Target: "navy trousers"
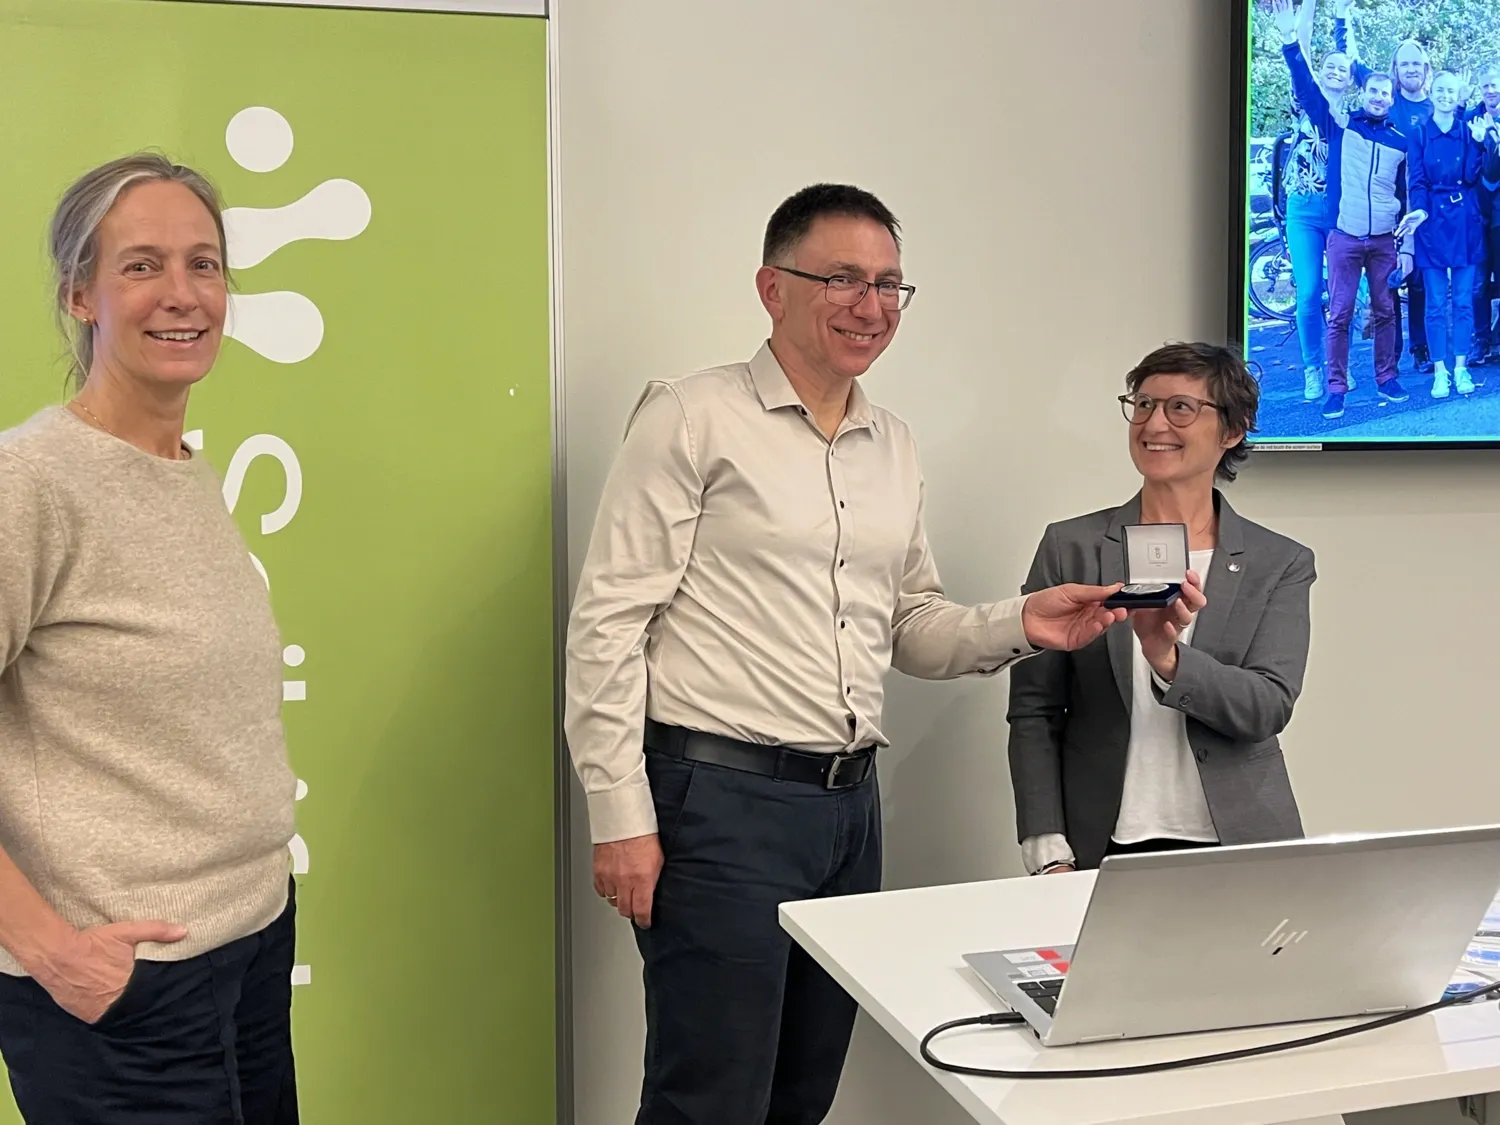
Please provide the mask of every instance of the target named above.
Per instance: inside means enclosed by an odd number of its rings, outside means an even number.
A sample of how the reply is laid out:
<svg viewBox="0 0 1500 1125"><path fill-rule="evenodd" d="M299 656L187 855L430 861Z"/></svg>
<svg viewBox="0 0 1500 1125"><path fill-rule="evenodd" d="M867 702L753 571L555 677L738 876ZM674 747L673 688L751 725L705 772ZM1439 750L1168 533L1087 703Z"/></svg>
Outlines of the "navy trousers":
<svg viewBox="0 0 1500 1125"><path fill-rule="evenodd" d="M643 1087L636 1125L813 1125L824 1120L836 1093L856 1014L856 1003L778 925L778 906L788 900L877 891L881 880L880 809L875 771L859 784L839 791L671 757L647 750L646 761L665 860L656 891L651 928L635 932L644 964L647 1034Z"/></svg>
<svg viewBox="0 0 1500 1125"><path fill-rule="evenodd" d="M0 1046L17 1105L28 1125L298 1125L297 1097L290 1028L291 983L295 930L295 889L283 915L264 930L184 962L138 961L124 993L99 1021L90 1025L63 1011L33 979L0 975Z"/></svg>

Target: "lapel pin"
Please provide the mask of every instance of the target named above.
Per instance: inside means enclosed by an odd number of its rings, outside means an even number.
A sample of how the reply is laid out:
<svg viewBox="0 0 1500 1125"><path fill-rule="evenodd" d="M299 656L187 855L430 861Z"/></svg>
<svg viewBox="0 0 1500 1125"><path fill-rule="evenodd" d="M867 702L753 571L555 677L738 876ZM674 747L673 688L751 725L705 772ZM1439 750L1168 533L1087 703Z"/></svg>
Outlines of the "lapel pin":
<svg viewBox="0 0 1500 1125"><path fill-rule="evenodd" d="M1234 572L1239 572L1240 568L1240 564L1236 562L1229 562L1228 567L1229 571Z"/></svg>

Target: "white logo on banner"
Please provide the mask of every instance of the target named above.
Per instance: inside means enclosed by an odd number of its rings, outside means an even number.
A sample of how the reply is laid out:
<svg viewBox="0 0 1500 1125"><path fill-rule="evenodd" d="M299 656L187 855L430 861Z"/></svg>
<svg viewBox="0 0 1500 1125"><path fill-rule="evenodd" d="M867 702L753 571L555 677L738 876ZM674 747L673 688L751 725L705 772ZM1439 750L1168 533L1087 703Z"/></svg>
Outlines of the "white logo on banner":
<svg viewBox="0 0 1500 1125"><path fill-rule="evenodd" d="M223 491L226 506L232 514L237 506L250 463L260 456L268 456L279 462L283 469L286 483L283 498L274 510L259 517L262 535L270 535L285 528L296 514L302 497L302 478L300 463L290 445L276 435L258 434L244 440L233 455L225 475ZM309 849L299 832L289 842L293 874L306 874L309 869ZM302 679L283 680L283 703L306 700L306 681ZM285 667L297 668L306 660L306 653L301 645L284 646L282 657ZM311 965L298 964L293 967L292 982L295 986L311 982ZM184 442L197 452L202 452L205 444L204 430L194 430L184 435ZM250 560L270 591L270 580L267 569L251 551ZM300 801L307 795L308 785L298 778L294 800Z"/></svg>
<svg viewBox="0 0 1500 1125"><path fill-rule="evenodd" d="M359 236L368 226L372 211L369 195L357 184L344 178L322 182L296 202L275 208L230 207L224 213L230 269L250 269L293 242L312 239L345 240ZM324 336L324 322L319 308L303 294L291 291L230 294L225 333L273 362L289 364L303 361L316 352ZM290 157L295 142L290 122L274 109L257 105L240 111L230 121L224 138L231 157L242 167L257 174L275 171Z"/></svg>
<svg viewBox="0 0 1500 1125"><path fill-rule="evenodd" d="M346 240L363 233L371 218L371 203L363 188L347 179L332 179L319 185L296 202L277 208L231 207L223 212L230 269L251 269L291 242L311 239ZM314 354L322 343L325 327L321 312L309 298L292 290L230 295L225 333L274 363L299 363ZM238 505L250 465L263 456L279 462L286 481L282 501L258 519L262 536L285 530L298 512L303 494L303 477L299 459L291 445L279 436L263 433L245 439L231 457L222 487L226 506L232 514ZM295 142L291 126L279 112L266 107L249 107L234 115L226 129L225 142L231 156L242 167L257 174L275 171L289 159ZM306 874L311 866L308 846L299 833L289 842L293 874ZM305 678L283 680L283 703L300 702L308 698ZM282 655L286 668L299 669L308 656L301 645L286 645ZM292 984L303 985L311 983L311 965L299 964L293 967ZM202 429L184 435L185 443L201 453L205 445ZM270 590L270 574L252 551L249 558ZM308 785L298 778L295 800L307 797Z"/></svg>

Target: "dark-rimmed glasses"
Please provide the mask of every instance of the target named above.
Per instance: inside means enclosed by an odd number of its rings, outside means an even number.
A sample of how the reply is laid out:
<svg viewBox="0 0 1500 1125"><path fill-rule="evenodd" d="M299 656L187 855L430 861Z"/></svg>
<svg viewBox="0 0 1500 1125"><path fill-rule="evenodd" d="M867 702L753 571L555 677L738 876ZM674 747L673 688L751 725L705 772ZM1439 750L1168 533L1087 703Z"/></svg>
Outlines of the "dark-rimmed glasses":
<svg viewBox="0 0 1500 1125"><path fill-rule="evenodd" d="M1118 396L1123 415L1131 424L1141 424L1147 422L1155 412L1158 405L1164 406L1164 415L1170 424L1179 428L1186 428L1195 422L1204 408L1220 410L1219 404L1187 395L1176 395L1161 399L1139 393Z"/></svg>
<svg viewBox="0 0 1500 1125"><path fill-rule="evenodd" d="M908 306L915 291L914 285L888 280L870 282L844 275L821 276L788 267L772 267L797 277L824 284L826 298L836 305L852 307L858 305L872 286L876 289L878 304L887 311L900 311Z"/></svg>

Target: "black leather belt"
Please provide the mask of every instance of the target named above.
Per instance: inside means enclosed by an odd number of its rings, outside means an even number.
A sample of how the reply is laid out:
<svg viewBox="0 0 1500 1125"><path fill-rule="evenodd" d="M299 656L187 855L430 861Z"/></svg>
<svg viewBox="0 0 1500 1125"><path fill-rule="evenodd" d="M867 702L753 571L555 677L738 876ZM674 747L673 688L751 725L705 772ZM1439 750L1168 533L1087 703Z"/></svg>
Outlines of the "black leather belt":
<svg viewBox="0 0 1500 1125"><path fill-rule="evenodd" d="M772 745L756 744L661 723L647 719L645 727L645 745L647 749L677 759L706 763L790 781L812 784L831 790L850 788L864 782L874 768L875 748L870 746L849 753L819 753Z"/></svg>

